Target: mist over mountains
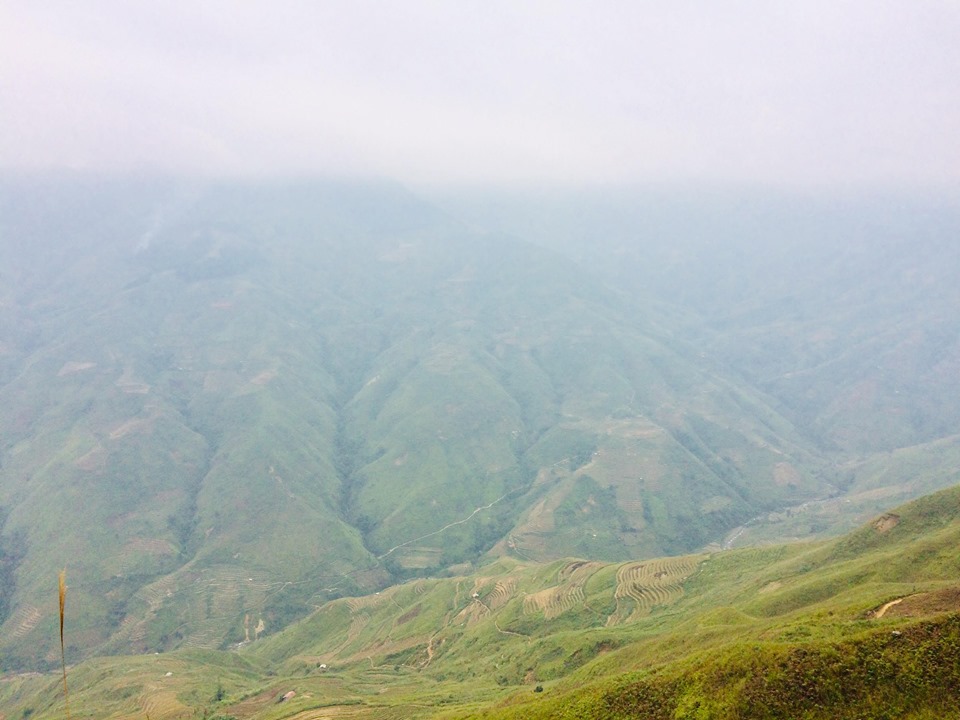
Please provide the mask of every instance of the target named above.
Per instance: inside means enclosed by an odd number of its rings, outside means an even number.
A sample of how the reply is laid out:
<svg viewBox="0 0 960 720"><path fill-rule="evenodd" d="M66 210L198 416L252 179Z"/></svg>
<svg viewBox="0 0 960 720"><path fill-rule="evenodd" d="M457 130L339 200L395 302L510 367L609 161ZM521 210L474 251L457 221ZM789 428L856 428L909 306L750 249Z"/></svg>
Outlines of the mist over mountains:
<svg viewBox="0 0 960 720"><path fill-rule="evenodd" d="M187 183L174 180L6 177L0 186L0 653L5 668L46 667L57 662L53 576L67 565L77 623L67 648L70 660L92 653L227 647L273 633L328 599L374 591L409 577L460 572L498 556L543 562L570 556L612 561L680 554L739 542L841 531L883 506L957 482L960 365L959 212L951 205L890 196L823 201L813 197L643 190L538 196L465 193L428 199L386 182Z"/></svg>

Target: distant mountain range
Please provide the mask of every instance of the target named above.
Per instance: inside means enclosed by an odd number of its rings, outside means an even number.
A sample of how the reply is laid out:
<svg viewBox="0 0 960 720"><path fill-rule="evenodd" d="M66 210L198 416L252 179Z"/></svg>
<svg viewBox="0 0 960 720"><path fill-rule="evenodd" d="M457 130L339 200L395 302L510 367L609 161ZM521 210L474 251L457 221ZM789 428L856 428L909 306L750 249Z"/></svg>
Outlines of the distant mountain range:
<svg viewBox="0 0 960 720"><path fill-rule="evenodd" d="M410 578L465 574L497 557L509 565L575 557L609 563L848 529L882 507L955 483L960 455L960 244L960 214L950 206L878 199L826 203L807 198L643 193L543 197L451 196L427 200L391 183L293 182L204 184L152 179L16 178L0 182L0 661L5 669L48 668L58 663L55 576L67 566L73 619L67 657L191 648L217 649L266 638L330 599L373 592Z"/></svg>

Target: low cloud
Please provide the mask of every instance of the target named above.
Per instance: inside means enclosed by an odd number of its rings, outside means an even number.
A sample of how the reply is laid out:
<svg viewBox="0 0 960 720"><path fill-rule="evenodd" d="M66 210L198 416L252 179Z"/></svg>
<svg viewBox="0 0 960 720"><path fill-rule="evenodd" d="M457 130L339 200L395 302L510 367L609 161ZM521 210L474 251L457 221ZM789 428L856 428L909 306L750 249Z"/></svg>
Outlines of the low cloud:
<svg viewBox="0 0 960 720"><path fill-rule="evenodd" d="M413 183L587 183L700 180L811 185L847 184L955 186L960 174L960 5L930 1L827 3L805 3L531 3L483 2L339 3L279 2L252 4L225 2L141 4L123 2L8 4L0 12L6 40L0 51L0 160L6 168L57 166L107 170L148 167L202 175L341 173L385 175Z"/></svg>

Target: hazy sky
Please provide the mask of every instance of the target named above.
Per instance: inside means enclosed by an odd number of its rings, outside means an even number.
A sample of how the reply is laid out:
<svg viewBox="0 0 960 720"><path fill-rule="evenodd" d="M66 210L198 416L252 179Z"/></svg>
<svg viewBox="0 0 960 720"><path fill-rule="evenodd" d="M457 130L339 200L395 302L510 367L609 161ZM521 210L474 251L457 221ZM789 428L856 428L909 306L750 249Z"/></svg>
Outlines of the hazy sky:
<svg viewBox="0 0 960 720"><path fill-rule="evenodd" d="M0 0L0 167L62 166L86 169L155 168L209 174L357 173L383 175L411 183L597 183L628 181L722 181L812 185L893 185L960 186L960 3L956 0L623 1L308 1L300 2Z"/></svg>

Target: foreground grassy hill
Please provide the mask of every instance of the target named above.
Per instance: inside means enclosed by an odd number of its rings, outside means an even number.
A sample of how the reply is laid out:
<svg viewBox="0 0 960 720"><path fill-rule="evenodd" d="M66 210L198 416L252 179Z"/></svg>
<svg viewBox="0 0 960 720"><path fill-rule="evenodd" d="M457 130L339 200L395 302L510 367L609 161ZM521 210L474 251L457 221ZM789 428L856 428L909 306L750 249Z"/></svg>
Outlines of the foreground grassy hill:
<svg viewBox="0 0 960 720"><path fill-rule="evenodd" d="M469 576L415 580L366 596L334 600L275 636L255 641L235 652L180 651L158 655L93 659L70 669L72 717L169 718L203 714L244 718L409 717L900 718L956 718L960 681L960 488L951 488L888 512L848 535L833 540L620 563L568 560L538 565L502 559ZM58 675L6 676L0 686L0 701L7 718L63 716Z"/></svg>

